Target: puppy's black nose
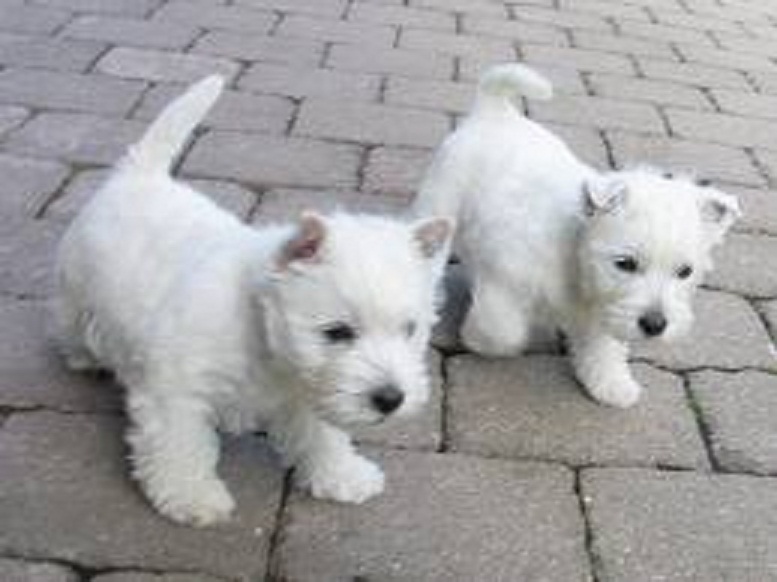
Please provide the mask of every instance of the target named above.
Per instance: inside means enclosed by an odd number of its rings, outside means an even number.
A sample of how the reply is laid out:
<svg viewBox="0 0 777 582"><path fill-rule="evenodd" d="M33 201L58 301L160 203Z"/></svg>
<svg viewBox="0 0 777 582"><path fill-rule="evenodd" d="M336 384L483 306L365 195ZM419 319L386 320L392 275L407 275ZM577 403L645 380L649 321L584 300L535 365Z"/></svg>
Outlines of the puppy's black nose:
<svg viewBox="0 0 777 582"><path fill-rule="evenodd" d="M374 391L371 395L371 402L375 409L384 414L389 414L396 410L402 403L404 399L404 395L399 389L392 385L386 385Z"/></svg>
<svg viewBox="0 0 777 582"><path fill-rule="evenodd" d="M638 325L645 335L652 337L661 335L667 326L667 321L665 317L661 312L656 311L652 311L644 314L638 321Z"/></svg>

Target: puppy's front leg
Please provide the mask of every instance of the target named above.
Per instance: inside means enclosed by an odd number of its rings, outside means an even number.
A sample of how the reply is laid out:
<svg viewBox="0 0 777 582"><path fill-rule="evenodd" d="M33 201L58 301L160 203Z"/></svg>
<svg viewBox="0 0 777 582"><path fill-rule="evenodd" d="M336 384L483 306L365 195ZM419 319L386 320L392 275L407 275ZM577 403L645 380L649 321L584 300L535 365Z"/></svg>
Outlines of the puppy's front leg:
<svg viewBox="0 0 777 582"><path fill-rule="evenodd" d="M586 330L570 335L574 369L578 379L592 397L602 403L621 408L626 408L635 404L639 398L642 389L631 374L627 360L628 350L626 345L610 336L594 330Z"/></svg>
<svg viewBox="0 0 777 582"><path fill-rule="evenodd" d="M298 410L287 416L285 422L273 424L272 435L288 463L295 466L297 485L309 490L314 497L350 503L361 503L381 493L384 486L384 475L379 466L356 452L349 436L341 430L315 416L311 411Z"/></svg>
<svg viewBox="0 0 777 582"><path fill-rule="evenodd" d="M228 519L235 506L234 500L216 472L219 449L218 436L209 416L209 409L205 403L182 397L165 397L131 394L127 402L132 424L126 438L131 448L133 475L140 483L149 499L160 512L175 521L198 526L208 525Z"/></svg>

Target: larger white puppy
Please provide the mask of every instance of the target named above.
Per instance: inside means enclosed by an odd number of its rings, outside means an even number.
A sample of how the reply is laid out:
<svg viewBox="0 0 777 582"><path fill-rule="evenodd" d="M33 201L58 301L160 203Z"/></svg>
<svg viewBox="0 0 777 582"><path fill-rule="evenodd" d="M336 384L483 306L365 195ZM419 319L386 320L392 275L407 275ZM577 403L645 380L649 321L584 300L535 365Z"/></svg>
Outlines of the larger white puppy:
<svg viewBox="0 0 777 582"><path fill-rule="evenodd" d="M686 178L673 179L647 168L601 173L578 160L560 139L522 115L516 100L519 95L537 99L551 98L551 85L534 71L516 63L492 68L482 77L473 111L441 147L425 179L416 204L418 213L450 215L458 219L454 246L473 282L473 302L462 329L463 342L476 351L493 355L512 355L524 346L532 324L558 326L568 335L577 377L595 399L614 406L625 407L635 404L641 392L627 365L627 341L643 338L673 338L686 331L692 321L691 301L694 290L711 263L710 252L740 213L736 199L715 189L701 186Z"/></svg>
<svg viewBox="0 0 777 582"><path fill-rule="evenodd" d="M447 255L450 222L440 218L409 224L386 218L337 214L329 217L307 214L296 224L253 230L168 174L171 162L220 93L223 81L213 76L197 84L165 110L69 228L61 245L58 268L58 316L63 345L69 364L76 368L104 367L114 370L127 389L127 407L131 423L128 435L134 474L155 506L172 519L202 526L228 517L235 503L216 472L219 444L217 429L238 433L265 427L301 481L315 496L348 502L361 502L383 490L383 474L376 464L355 453L348 435L336 426L379 422L391 415L415 410L428 398L428 376L423 357L434 318L435 290Z"/></svg>

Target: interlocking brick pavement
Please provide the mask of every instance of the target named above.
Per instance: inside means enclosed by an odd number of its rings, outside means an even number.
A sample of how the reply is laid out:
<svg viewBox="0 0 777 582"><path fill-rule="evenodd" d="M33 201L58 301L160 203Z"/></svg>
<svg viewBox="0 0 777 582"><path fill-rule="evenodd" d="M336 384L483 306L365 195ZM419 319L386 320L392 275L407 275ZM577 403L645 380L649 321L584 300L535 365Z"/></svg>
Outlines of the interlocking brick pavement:
<svg viewBox="0 0 777 582"><path fill-rule="evenodd" d="M0 13L0 581L146 582L438 580L643 582L648 581L777 581L777 262L777 6L749 0L7 0L1 0ZM451 269L449 304L429 358L435 385L429 405L417 419L356 432L365 453L387 466L387 492L359 508L319 502L297 493L261 435L227 442L221 470L240 505L232 523L202 531L172 525L153 512L128 477L120 388L107 377L65 372L50 338L51 271L57 240L112 164L166 102L191 80L216 71L229 77L228 91L201 128L180 166L180 175L246 221L257 225L290 218L305 208L403 213L437 145L470 105L477 76L495 61L522 59L540 68L556 85L555 101L528 104L528 114L552 128L584 159L602 168L643 161L698 174L740 197L745 213L697 299L695 330L676 345L643 345L634 351L635 371L646 387L645 399L630 411L607 409L589 400L575 383L557 340L545 336L524 357L494 362L463 353L454 333L467 299L460 270Z"/></svg>

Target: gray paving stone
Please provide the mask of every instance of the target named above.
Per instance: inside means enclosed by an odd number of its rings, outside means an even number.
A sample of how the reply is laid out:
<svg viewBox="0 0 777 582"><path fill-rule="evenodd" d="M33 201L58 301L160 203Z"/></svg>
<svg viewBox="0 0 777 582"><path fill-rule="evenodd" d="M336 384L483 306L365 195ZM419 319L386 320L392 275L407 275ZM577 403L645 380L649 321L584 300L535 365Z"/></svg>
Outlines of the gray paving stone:
<svg viewBox="0 0 777 582"><path fill-rule="evenodd" d="M580 465L639 465L702 468L707 467L707 457L680 380L672 375L641 365L634 370L645 391L639 403L629 410L617 410L594 403L573 379L568 360L561 357L538 355L499 361L490 361L473 357L458 357L448 361L451 442L454 449L489 456L551 460Z"/></svg>
<svg viewBox="0 0 777 582"><path fill-rule="evenodd" d="M0 137L20 125L29 117L30 113L28 110L22 107L14 106L0 106Z"/></svg>
<svg viewBox="0 0 777 582"><path fill-rule="evenodd" d="M299 99L311 97L342 101L349 100L368 102L377 100L380 84L380 77L375 75L348 73L322 69L308 69L303 66L289 67L281 65L255 62L237 82L240 89L262 93L282 95Z"/></svg>
<svg viewBox="0 0 777 582"><path fill-rule="evenodd" d="M375 3L358 3L350 7L348 14L348 19L358 22L372 22L382 24L389 24L428 29L437 29L453 32L456 28L456 22L454 14L401 5L395 5Z"/></svg>
<svg viewBox="0 0 777 582"><path fill-rule="evenodd" d="M716 268L707 278L707 283L713 287L752 297L769 298L777 297L777 237L756 235L741 233L730 234L724 244L716 252Z"/></svg>
<svg viewBox="0 0 777 582"><path fill-rule="evenodd" d="M230 130L281 134L285 131L295 107L290 100L278 96L258 95L234 91L225 91L219 98L214 107L202 123L202 127L211 127ZM158 85L145 95L139 109L135 112L134 117L150 121L156 117L166 105L186 90L184 85Z"/></svg>
<svg viewBox="0 0 777 582"><path fill-rule="evenodd" d="M559 137L570 147L577 157L600 168L608 168L610 164L607 150L599 132L591 128L548 122L543 122L544 126Z"/></svg>
<svg viewBox="0 0 777 582"><path fill-rule="evenodd" d="M72 38L108 42L113 44L159 48L178 49L183 48L197 35L198 31L195 27L172 22L171 23L106 16L92 15L85 15L74 20L62 31L61 36Z"/></svg>
<svg viewBox="0 0 777 582"><path fill-rule="evenodd" d="M137 571L125 571L99 575L93 578L91 582L217 582L226 580L226 578L218 578L205 574L183 573L176 573L154 574Z"/></svg>
<svg viewBox="0 0 777 582"><path fill-rule="evenodd" d="M0 468L3 478L0 488L0 519L4 525L0 534L0 551L32 557L47 557L66 560L96 568L199 571L235 579L257 579L264 575L267 546L280 499L282 471L268 456L262 440L249 438L227 444L220 471L237 500L236 516L228 523L215 527L200 529L178 526L157 515L129 480L125 449L120 434L124 421L119 416L77 415L40 412L12 415L0 435Z"/></svg>
<svg viewBox="0 0 777 582"><path fill-rule="evenodd" d="M553 25L495 18L487 15L471 14L466 14L461 16L463 33L504 38L513 40L558 46L568 46L569 41L562 29Z"/></svg>
<svg viewBox="0 0 777 582"><path fill-rule="evenodd" d="M717 113L706 113L687 110L673 109L667 109L666 113L672 128L679 136L694 140L712 142L741 147L761 147L768 150L777 149L773 137L774 133L777 129L777 121L741 117Z"/></svg>
<svg viewBox="0 0 777 582"><path fill-rule="evenodd" d="M20 560L8 559L0 558L0 578L5 582L78 582L79 578L76 572L71 569L59 565L42 562L31 562Z"/></svg>
<svg viewBox="0 0 777 582"><path fill-rule="evenodd" d="M0 154L0 208L3 218L3 226L7 228L13 224L23 223L33 218L44 204L64 182L69 173L69 169L64 165L55 162L38 160L5 154Z"/></svg>
<svg viewBox="0 0 777 582"><path fill-rule="evenodd" d="M748 92L734 91L720 89L712 90L712 95L723 111L736 115L751 117L762 117L772 119L777 119L777 96L771 95L756 94Z"/></svg>
<svg viewBox="0 0 777 582"><path fill-rule="evenodd" d="M744 76L739 72L696 64L680 63L657 59L638 58L640 67L648 79L656 79L675 82L699 87L714 88L728 88L747 91L749 87Z"/></svg>
<svg viewBox="0 0 777 582"><path fill-rule="evenodd" d="M24 409L44 407L67 411L110 411L120 408L121 390L106 378L99 378L94 375L72 373L66 370L58 354L52 332L53 320L49 305L42 301L22 301L6 297L0 297L0 320L5 338L0 347L0 407Z"/></svg>
<svg viewBox="0 0 777 582"><path fill-rule="evenodd" d="M327 65L337 70L387 74L414 78L448 80L453 77L453 57L449 55L437 54L422 55L417 52L399 49L390 49L344 45L334 45L327 60Z"/></svg>
<svg viewBox="0 0 777 582"><path fill-rule="evenodd" d="M583 529L572 487L571 473L551 466L524 464L462 456L412 453L387 453L381 456L387 472L387 489L382 496L358 508L318 502L294 496L289 506L279 554L279 577L296 581L409 580L440 581L459 580L555 580L567 582L589 580L588 565L583 546Z"/></svg>
<svg viewBox="0 0 777 582"><path fill-rule="evenodd" d="M278 188L270 190L263 194L261 201L253 220L255 224L263 224L283 222L295 219L305 210L314 210L325 213L342 210L382 214L395 214L401 211L405 205L400 199L388 196L364 194L351 191L339 191Z"/></svg>
<svg viewBox="0 0 777 582"><path fill-rule="evenodd" d="M431 31L419 29L405 28L400 35L399 47L418 52L448 54L458 56L472 56L497 62L514 59L516 54L515 43L503 38L484 36L464 35L439 31Z"/></svg>
<svg viewBox="0 0 777 582"><path fill-rule="evenodd" d="M66 10L52 9L5 1L0 7L0 29L18 33L46 35L51 33L72 18L72 13Z"/></svg>
<svg viewBox="0 0 777 582"><path fill-rule="evenodd" d="M607 135L612 145L614 156L620 167L635 163L646 163L659 165L669 170L688 172L706 178L761 186L766 181L744 152L740 149L722 145L690 141L681 139L619 131L608 131Z"/></svg>
<svg viewBox="0 0 777 582"><path fill-rule="evenodd" d="M50 295L52 284L51 270L56 246L62 231L38 220L29 220L24 222L12 222L0 226L0 292L17 296L46 297Z"/></svg>
<svg viewBox="0 0 777 582"><path fill-rule="evenodd" d="M277 15L271 12L213 2L209 0L175 0L165 4L161 9L155 12L151 22L184 24L190 26L194 26L204 29L219 29L245 32L260 35L266 33L277 19Z"/></svg>
<svg viewBox="0 0 777 582"><path fill-rule="evenodd" d="M332 17L338 17L343 14L347 4L347 0L322 0L312 3L307 0L236 0L236 5L259 9L298 13L313 14Z"/></svg>
<svg viewBox="0 0 777 582"><path fill-rule="evenodd" d="M362 46L372 45L386 47L393 46L396 36L396 28L392 26L387 26L380 24L355 22L348 20L331 20L325 19L320 16L311 16L299 14L290 14L281 21L274 34L280 37L297 38L306 38L335 43L355 44Z"/></svg>
<svg viewBox="0 0 777 582"><path fill-rule="evenodd" d="M708 291L700 291L695 302L695 322L689 335L672 343L645 343L635 347L634 357L649 360L673 369L693 369L703 367L714 367L726 369L740 369L746 367L756 367L777 371L777 354L755 312L741 297L724 293Z"/></svg>
<svg viewBox="0 0 777 582"><path fill-rule="evenodd" d="M594 97L586 97L569 95L547 102L531 102L529 106L532 117L542 121L547 121L595 127L604 129L608 128L630 130L641 132L662 134L665 130L661 119L655 109L648 104Z"/></svg>
<svg viewBox="0 0 777 582"><path fill-rule="evenodd" d="M475 95L475 85L468 83L457 83L445 81L426 81L396 77L389 77L386 87L384 98L386 103L426 109L430 109L455 113L465 113L469 111L474 101Z"/></svg>
<svg viewBox="0 0 777 582"><path fill-rule="evenodd" d="M42 5L54 8L66 9L71 10L76 12L132 15L135 16L144 16L160 5L164 0L35 0L36 3Z"/></svg>
<svg viewBox="0 0 777 582"><path fill-rule="evenodd" d="M193 150L186 158L182 171L197 177L231 179L264 186L322 187L351 188L355 185L359 156L358 149L352 146L297 139L285 139L255 134L242 134L213 131L197 142Z"/></svg>
<svg viewBox="0 0 777 582"><path fill-rule="evenodd" d="M743 215L734 226L734 230L766 232L772 234L777 234L777 191L758 188L749 188L731 185L724 185L721 189L736 195L742 208Z"/></svg>
<svg viewBox="0 0 777 582"><path fill-rule="evenodd" d="M81 72L85 71L108 46L104 44L88 41L80 41L43 38L34 36L0 33L0 64L12 67L26 67Z"/></svg>
<svg viewBox="0 0 777 582"><path fill-rule="evenodd" d="M699 407L708 431L714 454L718 463L724 470L732 472L752 472L762 474L777 474L777 419L773 411L777 408L777 376L753 371L734 373L722 373L709 371L692 374L690 381L690 388Z"/></svg>
<svg viewBox="0 0 777 582"><path fill-rule="evenodd" d="M305 39L293 39L259 36L255 34L241 34L219 30L209 32L196 43L192 51L196 53L226 57L243 61L254 61L293 65L317 66L323 53L324 42Z"/></svg>
<svg viewBox="0 0 777 582"><path fill-rule="evenodd" d="M777 491L774 480L742 476L708 475L679 472L656 472L632 469L585 470L582 481L584 497L588 504L593 534L593 548L599 558L602 579L615 582L650 581L694 582L702 580L773 581L777 570L777 547L773 541L777 532Z"/></svg>
<svg viewBox="0 0 777 582"><path fill-rule="evenodd" d="M93 74L84 75L38 70L15 69L0 72L0 102L34 107L62 109L101 114L125 114L139 98L146 84L135 81L120 80Z"/></svg>
<svg viewBox="0 0 777 582"><path fill-rule="evenodd" d="M579 30L572 29L572 35L575 42L575 46L586 49L593 49L624 54L639 54L676 61L676 56L668 43L635 38L628 38L618 35L605 34L601 31Z"/></svg>
<svg viewBox="0 0 777 582"><path fill-rule="evenodd" d="M342 108L342 103L335 101L309 100L302 105L299 116L292 131L294 135L320 137L374 144L388 145L432 147L440 142L450 128L449 120L443 113L406 109L379 105L351 103L347 108Z"/></svg>
<svg viewBox="0 0 777 582"><path fill-rule="evenodd" d="M235 62L224 59L198 55L142 49L127 47L118 47L113 49L100 59L96 67L98 71L123 78L170 82L194 82L206 76L216 73L221 74L228 80L234 77L239 72L239 65Z"/></svg>
<svg viewBox="0 0 777 582"><path fill-rule="evenodd" d="M634 75L634 68L630 60L624 55L611 52L568 47L557 47L541 45L522 44L522 54L527 63L541 67L545 65L570 68L584 72L595 72L616 73L626 75Z"/></svg>
<svg viewBox="0 0 777 582"><path fill-rule="evenodd" d="M33 157L55 158L83 164L114 164L125 152L127 147L139 139L148 124L139 122L78 113L44 113L37 116L9 138L6 143L6 149L21 154Z"/></svg>
<svg viewBox="0 0 777 582"><path fill-rule="evenodd" d="M714 107L698 88L671 82L605 74L593 74L590 78L595 94L604 97L625 100L644 101L661 105L671 105L709 111Z"/></svg>
<svg viewBox="0 0 777 582"><path fill-rule="evenodd" d="M368 191L385 193L406 199L415 193L419 187L433 156L433 150L410 148L379 147L370 151L365 172L363 188Z"/></svg>

